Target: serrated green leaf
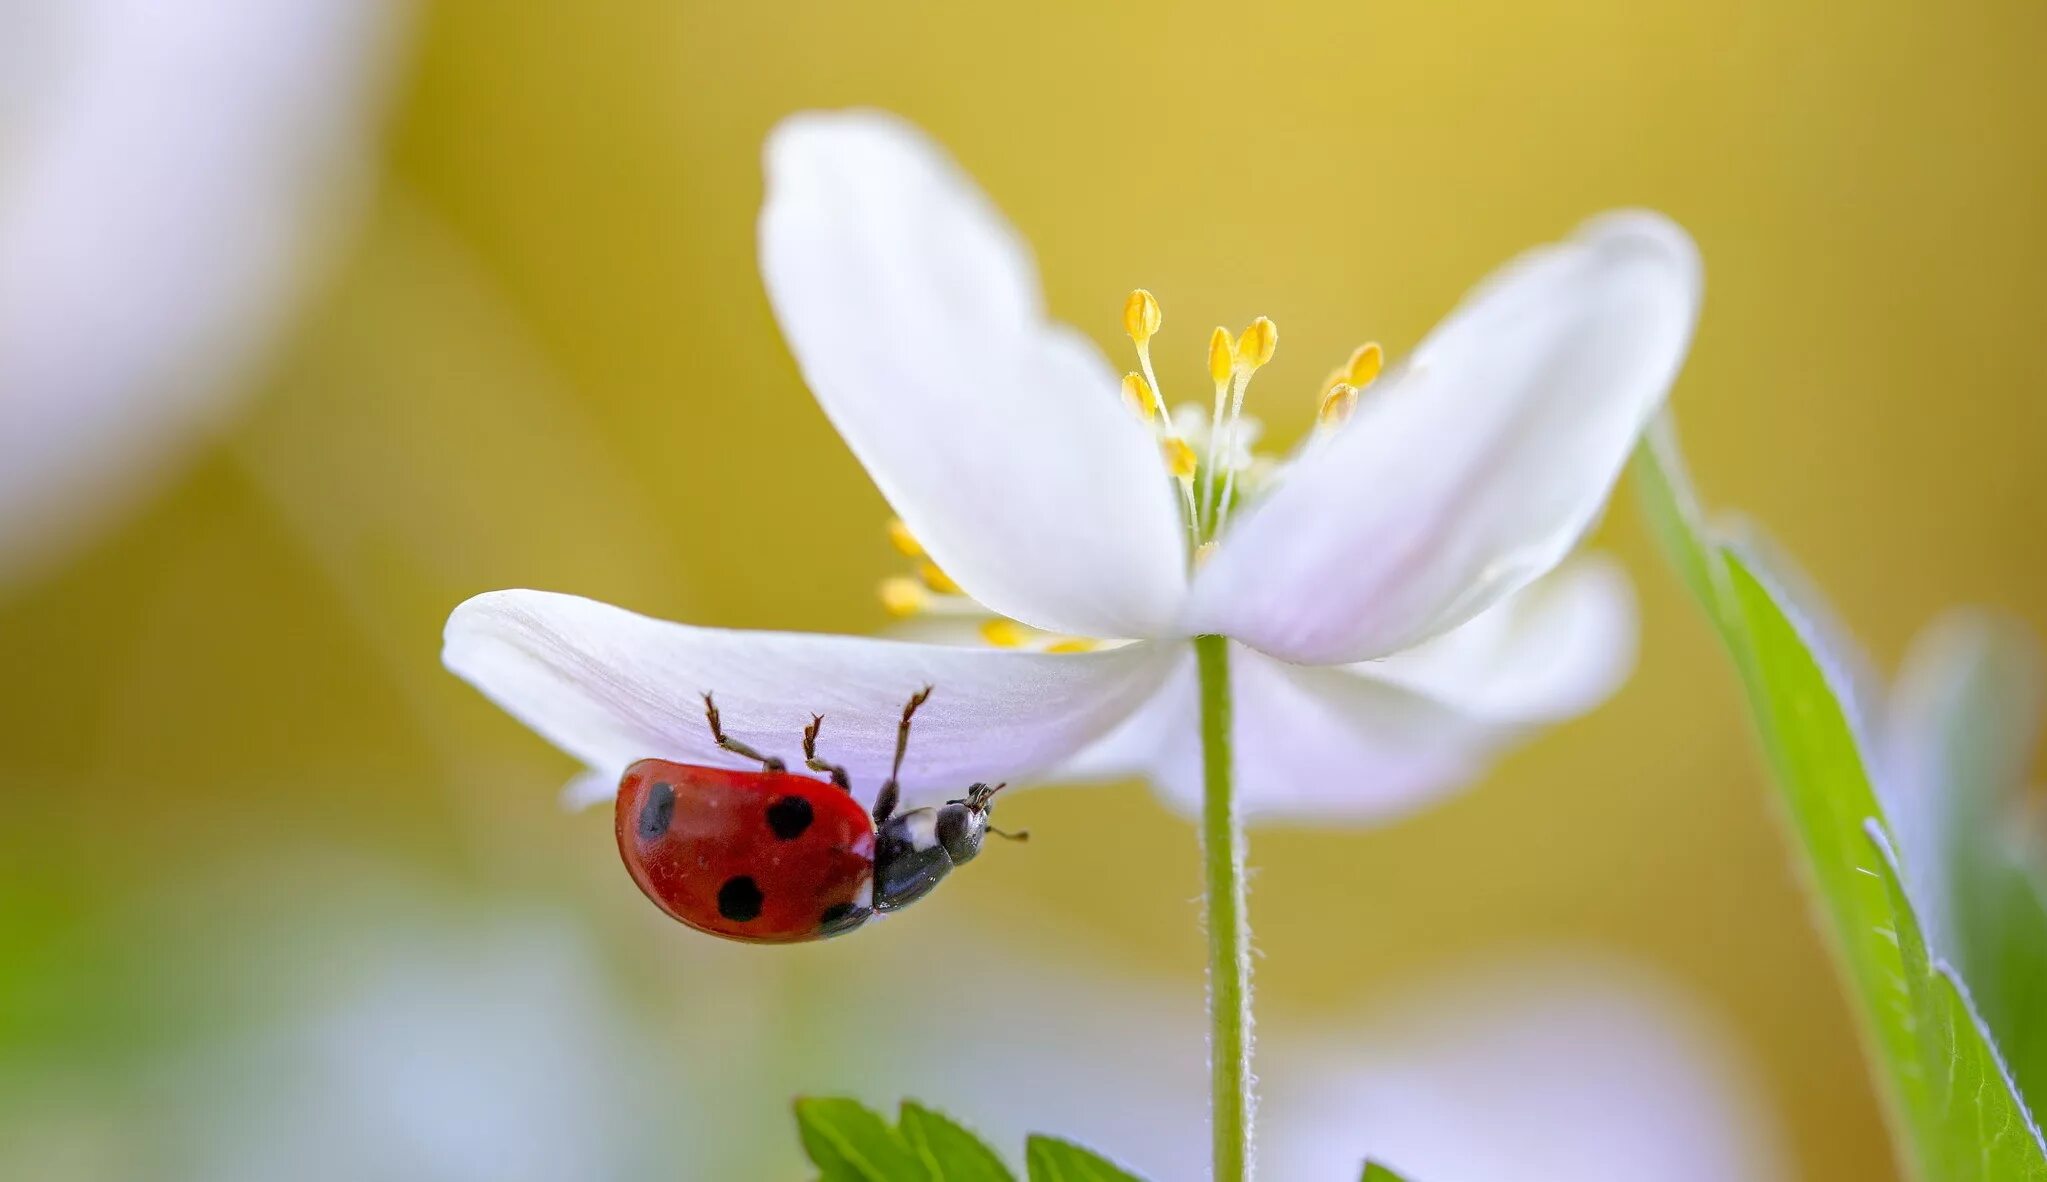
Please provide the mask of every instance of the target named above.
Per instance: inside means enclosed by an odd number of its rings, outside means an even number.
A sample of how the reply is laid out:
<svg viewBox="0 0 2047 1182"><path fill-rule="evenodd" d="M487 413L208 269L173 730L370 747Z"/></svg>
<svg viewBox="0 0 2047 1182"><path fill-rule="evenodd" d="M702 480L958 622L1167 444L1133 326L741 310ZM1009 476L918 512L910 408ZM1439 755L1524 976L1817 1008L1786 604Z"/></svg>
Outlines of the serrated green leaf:
<svg viewBox="0 0 2047 1182"><path fill-rule="evenodd" d="M1674 564L1719 630L1739 673L1754 724L1770 762L1827 939L1843 971L1901 1153L1926 1182L2047 1182L2047 1152L1953 973L1927 958L1910 904L1870 842L1886 833L1857 728L1843 697L1848 692L1845 660L1824 650L1826 629L1796 607L1792 579L1776 577L1765 561L1714 538L1704 527L1667 426L1659 425L1637 454L1636 468L1645 512Z"/></svg>
<svg viewBox="0 0 2047 1182"><path fill-rule="evenodd" d="M1364 1167L1361 1182L1404 1182L1403 1177L1382 1164L1368 1161Z"/></svg>
<svg viewBox="0 0 2047 1182"><path fill-rule="evenodd" d="M884 1118L853 1100L840 1098L806 1098L797 1100L794 1107L802 1144L821 1175L821 1182L934 1182L924 1160Z"/></svg>
<svg viewBox="0 0 2047 1182"><path fill-rule="evenodd" d="M2047 1097L2047 876L2038 829L2025 820L2027 775L2047 700L2047 670L2033 633L2020 622L1992 612L1966 609L1948 612L1915 641L1891 701L1886 756L1898 781L1893 798L1919 810L1917 834L1895 817L1900 860L1914 868L1912 884L1929 940L1954 961L2024 1096Z"/></svg>
<svg viewBox="0 0 2047 1182"><path fill-rule="evenodd" d="M1027 1140L1026 1154L1029 1182L1143 1182L1135 1176L1090 1151L1068 1142L1041 1135L1033 1135Z"/></svg>
<svg viewBox="0 0 2047 1182"><path fill-rule="evenodd" d="M1866 835L1897 920L1897 944L1905 970L1902 978L1915 1019L1923 1077L1910 1083L1926 1108L1949 1118L1925 1161L1929 1177L1941 1179L2033 1179L2043 1176L2039 1131L2016 1096L2012 1078L1985 1038L1967 992L1949 967L1930 959L1901 880L1896 857L1881 828L1872 821Z"/></svg>
<svg viewBox="0 0 2047 1182"><path fill-rule="evenodd" d="M901 1104L899 1127L905 1141L923 1160L934 1182L1014 1182L1014 1177L999 1156L970 1131L943 1115L906 1100Z"/></svg>

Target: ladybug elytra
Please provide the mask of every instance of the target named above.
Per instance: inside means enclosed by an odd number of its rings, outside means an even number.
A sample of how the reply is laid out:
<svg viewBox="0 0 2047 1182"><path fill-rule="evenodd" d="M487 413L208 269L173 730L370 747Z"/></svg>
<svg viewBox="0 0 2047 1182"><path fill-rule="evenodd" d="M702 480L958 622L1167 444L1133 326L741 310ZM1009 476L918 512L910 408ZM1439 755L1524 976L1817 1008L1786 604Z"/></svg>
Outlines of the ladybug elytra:
<svg viewBox="0 0 2047 1182"><path fill-rule="evenodd" d="M914 714L932 692L929 686L910 697L901 714L892 770L869 813L855 801L847 771L820 758L815 747L824 718L816 714L802 736L806 767L830 777L824 781L788 772L783 762L724 735L713 696L704 694L707 724L718 747L761 763L760 771L740 771L645 758L625 770L616 799L615 832L624 865L649 899L673 918L698 931L745 942L785 943L827 938L856 929L877 914L898 910L929 893L955 867L975 858L987 833L1024 839L989 827L992 798L1004 785L973 784L962 799L897 813L900 771Z"/></svg>

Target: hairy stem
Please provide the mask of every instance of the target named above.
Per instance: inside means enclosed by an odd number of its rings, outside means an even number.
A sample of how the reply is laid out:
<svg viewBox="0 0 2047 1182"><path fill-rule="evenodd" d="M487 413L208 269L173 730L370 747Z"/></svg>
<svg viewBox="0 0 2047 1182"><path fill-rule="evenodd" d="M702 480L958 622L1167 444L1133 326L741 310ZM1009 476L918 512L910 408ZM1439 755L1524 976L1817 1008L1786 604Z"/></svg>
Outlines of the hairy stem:
<svg viewBox="0 0 2047 1182"><path fill-rule="evenodd" d="M1204 799L1202 832L1209 953L1209 994L1214 1182L1246 1182L1250 1175L1253 1098L1252 1092L1249 933L1246 914L1245 841L1233 791L1231 700L1227 643L1222 636L1208 635L1195 638L1200 691L1200 724L1204 764Z"/></svg>

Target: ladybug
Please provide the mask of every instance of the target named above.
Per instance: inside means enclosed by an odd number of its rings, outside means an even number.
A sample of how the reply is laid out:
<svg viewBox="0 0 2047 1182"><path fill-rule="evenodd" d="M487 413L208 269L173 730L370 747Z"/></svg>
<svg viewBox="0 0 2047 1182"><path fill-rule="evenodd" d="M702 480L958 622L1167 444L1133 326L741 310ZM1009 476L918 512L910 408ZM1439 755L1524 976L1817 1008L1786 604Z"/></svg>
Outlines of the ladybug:
<svg viewBox="0 0 2047 1182"><path fill-rule="evenodd" d="M854 800L847 771L818 757L815 743L824 718L814 714L802 741L806 767L829 777L828 782L788 772L783 762L724 735L713 696L704 694L706 719L717 746L762 764L759 772L697 766L649 758L626 769L615 802L615 834L625 867L648 898L669 916L696 930L747 943L790 943L833 937L856 929L878 914L899 910L929 893L953 868L976 857L988 832L1016 840L1028 838L989 827L992 799L1004 785L973 784L962 799L897 813L900 771L914 714L932 693L929 685L912 696L901 713L892 771L869 814Z"/></svg>

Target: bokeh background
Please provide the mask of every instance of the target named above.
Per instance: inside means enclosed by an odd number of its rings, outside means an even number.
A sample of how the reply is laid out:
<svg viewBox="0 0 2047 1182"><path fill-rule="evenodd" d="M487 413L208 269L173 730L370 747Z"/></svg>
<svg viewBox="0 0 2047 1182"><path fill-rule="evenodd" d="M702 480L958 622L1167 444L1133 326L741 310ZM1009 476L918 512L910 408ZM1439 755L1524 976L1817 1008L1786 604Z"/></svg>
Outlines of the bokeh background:
<svg viewBox="0 0 2047 1182"><path fill-rule="evenodd" d="M1708 263L1704 321L1674 399L1697 476L1712 500L1753 514L1802 559L1883 662L1944 605L1987 601L2047 626L2042 318L2047 311L2046 9L2036 3L1211 5L496 4L382 4L354 103L369 144L349 196L306 224L313 246L220 403L131 498L0 577L0 1174L48 1178L325 1176L348 1177L606 1177L666 1159L676 1178L798 1177L786 1097L827 1086L963 1097L1050 1043L1017 1033L1005 996L1039 1008L1047 1041L1091 1008L1197 1018L1201 992L1195 834L1139 785L1019 793L1004 813L1040 840L986 859L910 918L830 947L736 950L689 937L646 906L617 867L606 814L557 808L571 764L439 669L438 627L454 602L496 586L557 588L704 624L850 631L879 629L886 508L803 390L772 324L753 258L763 134L791 110L862 103L902 111L943 140L1035 243L1053 311L1117 350L1121 296L1141 284L1165 303L1165 382L1195 390L1206 326L1273 316L1284 339L1252 407L1285 439L1309 425L1313 383L1362 338L1402 351L1498 260L1616 204L1660 207L1692 230ZM1266 828L1253 834L1259 1005L1271 1037L1372 1063L1371 1017L1474 966L1564 957L1594 980L1649 978L1672 997L1787 1177L1867 1180L1893 1171L1831 967L1810 925L1722 658L1621 496L1596 538L1635 573L1645 622L1640 672L1610 707L1534 742L1445 805L1378 831ZM0 53L15 94L60 56ZM55 9L0 4L0 19L59 30ZM1199 1146L1198 1107L1152 1128ZM960 1116L1005 1131L1007 1116L962 1098ZM16 169L0 133L0 220Z"/></svg>

